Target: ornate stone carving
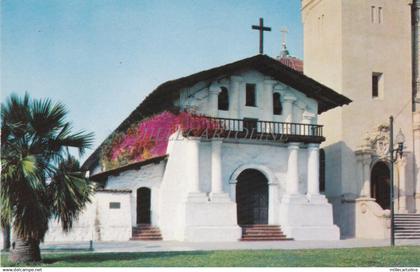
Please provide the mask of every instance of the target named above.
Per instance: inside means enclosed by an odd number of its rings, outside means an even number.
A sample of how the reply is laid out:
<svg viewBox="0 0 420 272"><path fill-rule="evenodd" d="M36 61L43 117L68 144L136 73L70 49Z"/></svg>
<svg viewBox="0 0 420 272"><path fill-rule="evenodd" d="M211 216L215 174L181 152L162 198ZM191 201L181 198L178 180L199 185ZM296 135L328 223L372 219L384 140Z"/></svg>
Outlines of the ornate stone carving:
<svg viewBox="0 0 420 272"><path fill-rule="evenodd" d="M363 153L369 153L375 156L380 158L382 157L386 157L389 151L389 129L388 125L381 124L374 130L365 134L361 145L356 153L363 151L366 151Z"/></svg>

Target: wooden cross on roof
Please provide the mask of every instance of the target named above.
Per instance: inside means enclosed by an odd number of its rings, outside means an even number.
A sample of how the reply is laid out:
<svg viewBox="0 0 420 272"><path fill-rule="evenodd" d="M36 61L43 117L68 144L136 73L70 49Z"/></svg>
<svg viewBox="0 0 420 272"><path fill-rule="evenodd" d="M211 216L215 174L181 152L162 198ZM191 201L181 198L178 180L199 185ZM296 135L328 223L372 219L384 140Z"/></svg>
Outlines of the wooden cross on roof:
<svg viewBox="0 0 420 272"><path fill-rule="evenodd" d="M252 25L252 29L255 30L259 30L259 53L262 54L263 54L263 32L266 31L271 31L271 28L269 27L265 27L263 23L263 18L259 18L259 25Z"/></svg>

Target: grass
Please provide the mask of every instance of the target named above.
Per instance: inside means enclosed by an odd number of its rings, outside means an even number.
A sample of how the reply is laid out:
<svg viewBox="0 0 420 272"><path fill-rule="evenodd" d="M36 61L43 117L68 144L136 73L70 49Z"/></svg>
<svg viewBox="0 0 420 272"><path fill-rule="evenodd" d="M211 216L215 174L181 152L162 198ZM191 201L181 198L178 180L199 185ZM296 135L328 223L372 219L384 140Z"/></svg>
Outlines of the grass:
<svg viewBox="0 0 420 272"><path fill-rule="evenodd" d="M420 246L402 246L393 248L388 247L376 248L330 249L304 250L246 250L212 251L166 252L146 253L142 252L134 253L96 253L92 252L80 253L58 253L44 254L42 263L34 264L24 264L29 266L76 267L196 267L314 267L324 267L328 266L349 267L400 267L404 266L413 267L420 267ZM2 254L1 259L2 266L13 266L7 259L7 255Z"/></svg>

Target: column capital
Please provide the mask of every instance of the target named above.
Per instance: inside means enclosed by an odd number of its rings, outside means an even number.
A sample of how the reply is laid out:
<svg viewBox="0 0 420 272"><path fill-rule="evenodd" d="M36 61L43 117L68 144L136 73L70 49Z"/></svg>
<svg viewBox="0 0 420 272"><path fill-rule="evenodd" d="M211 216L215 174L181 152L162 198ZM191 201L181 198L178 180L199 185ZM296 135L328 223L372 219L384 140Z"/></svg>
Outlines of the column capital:
<svg viewBox="0 0 420 272"><path fill-rule="evenodd" d="M297 100L298 99L294 96L286 94L287 95L284 95L282 99L283 99L284 102L291 102L291 103Z"/></svg>
<svg viewBox="0 0 420 272"><path fill-rule="evenodd" d="M216 84L214 83L210 85L209 90L209 94L214 94L218 95L220 93L221 89L219 84Z"/></svg>
<svg viewBox="0 0 420 272"><path fill-rule="evenodd" d="M293 149L291 150L298 149L299 149L300 145L300 143L295 142L292 142L288 143L288 149Z"/></svg>
<svg viewBox="0 0 420 272"><path fill-rule="evenodd" d="M233 76L230 76L230 80L237 82L242 82L243 81L243 77L235 75L231 75Z"/></svg>
<svg viewBox="0 0 420 272"><path fill-rule="evenodd" d="M307 148L310 149L319 149L320 148L320 144L314 143L309 143L308 145L307 143Z"/></svg>
<svg viewBox="0 0 420 272"><path fill-rule="evenodd" d="M273 85L277 83L277 81L276 80L268 79L264 79L264 84L271 85Z"/></svg>
<svg viewBox="0 0 420 272"><path fill-rule="evenodd" d="M296 98L295 105L302 110L305 110L306 108L306 104L300 100L297 100Z"/></svg>

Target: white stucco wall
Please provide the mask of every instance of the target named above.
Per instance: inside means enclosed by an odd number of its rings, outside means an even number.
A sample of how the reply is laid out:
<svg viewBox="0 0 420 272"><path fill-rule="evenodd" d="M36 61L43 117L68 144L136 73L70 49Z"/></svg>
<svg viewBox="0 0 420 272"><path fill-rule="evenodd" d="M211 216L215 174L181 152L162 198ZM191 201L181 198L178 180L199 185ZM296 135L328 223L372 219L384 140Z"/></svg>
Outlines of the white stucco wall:
<svg viewBox="0 0 420 272"><path fill-rule="evenodd" d="M189 173L192 166L191 163L191 159L189 156L189 142L180 138L176 138L176 133L170 139L167 152L169 154L165 172L162 181L160 188L160 195L161 199L159 211L159 226L164 240L183 240L184 236L185 216L185 202L190 186L190 177Z"/></svg>
<svg viewBox="0 0 420 272"><path fill-rule="evenodd" d="M131 220L130 216L131 212L130 194L123 192L102 192L100 191L95 193L90 204L88 204L77 220L74 223L72 229L68 232L63 232L60 224L55 220L51 220L49 224L49 229L45 237L44 242L90 241L127 241L131 236ZM116 202L120 203L120 209L110 209L109 202Z"/></svg>
<svg viewBox="0 0 420 272"><path fill-rule="evenodd" d="M132 226L136 226L137 214L136 215L137 199L137 189L144 187L151 189L151 221L152 225L156 225L159 220L159 204L160 202L159 189L164 172L166 161L162 161L157 164L151 164L143 166L137 170L130 170L123 172L116 176L109 176L105 188L110 189L131 190L130 199L132 209L131 218L131 222Z"/></svg>
<svg viewBox="0 0 420 272"><path fill-rule="evenodd" d="M224 118L232 118L236 119L253 118L264 121L291 122L302 122L303 117L302 113L309 113L313 115L312 124L317 124L317 101L308 97L302 93L280 82L272 79L254 70L239 72L232 77L228 77L218 80L210 81L206 83L201 82L189 88L181 90L180 99L177 103L181 109L194 109L197 113ZM273 115L272 106L272 93L280 93L283 104L285 96L297 98L293 103L292 114L292 120L286 120L286 115ZM213 86L217 91L222 87L228 88L229 100L229 111L217 110L214 115L214 109L210 104L209 91ZM246 84L256 84L256 107L245 106ZM264 85L268 81L271 87L267 89Z"/></svg>
<svg viewBox="0 0 420 272"><path fill-rule="evenodd" d="M265 175L270 183L269 188L269 220L270 224L279 224L279 214L278 205L285 190L286 183L288 155L289 151L287 145L283 144L266 143L245 141L241 142L226 141L222 145L222 167L223 191L229 195L231 203L236 203L235 194L236 181L232 181L232 177L240 168L244 170L248 168L259 170ZM165 240L184 240L185 222L192 220L200 220L199 217L191 219L189 214L185 214L185 207L191 186L190 174L195 163L191 162L190 152L192 141L185 139L170 141L169 155L165 173L160 188L161 201L160 206L159 226ZM210 202L211 184L211 142L202 140L199 144L199 187L201 192L207 196ZM299 171L299 192L304 195L307 189L306 184L307 176L307 150L304 144L298 153L299 157L298 165ZM220 217L218 223L223 224L223 217Z"/></svg>

